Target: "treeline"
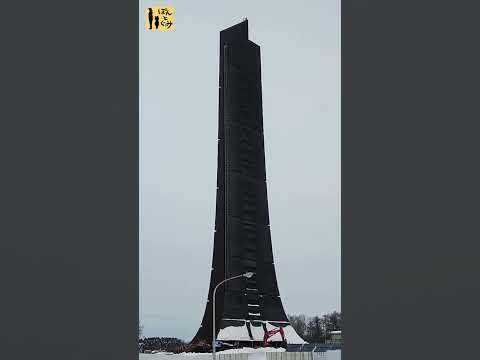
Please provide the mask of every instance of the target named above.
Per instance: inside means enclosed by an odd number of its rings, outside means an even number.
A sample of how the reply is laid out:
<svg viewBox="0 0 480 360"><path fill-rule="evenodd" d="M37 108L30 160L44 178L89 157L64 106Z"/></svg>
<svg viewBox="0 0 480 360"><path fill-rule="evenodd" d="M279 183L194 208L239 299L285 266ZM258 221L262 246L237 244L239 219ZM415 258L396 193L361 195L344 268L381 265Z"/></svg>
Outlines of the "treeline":
<svg viewBox="0 0 480 360"><path fill-rule="evenodd" d="M150 338L145 337L139 339L139 352L161 351L174 352L179 348L185 345L183 341L177 338L167 337L148 337Z"/></svg>
<svg viewBox="0 0 480 360"><path fill-rule="evenodd" d="M298 315L287 315L292 326L296 331L298 335L302 337L306 341L310 343L325 343L330 338L329 334L331 331L342 330L341 319L341 313L334 311L334 312L326 314L322 316L313 316L309 317L302 314Z"/></svg>

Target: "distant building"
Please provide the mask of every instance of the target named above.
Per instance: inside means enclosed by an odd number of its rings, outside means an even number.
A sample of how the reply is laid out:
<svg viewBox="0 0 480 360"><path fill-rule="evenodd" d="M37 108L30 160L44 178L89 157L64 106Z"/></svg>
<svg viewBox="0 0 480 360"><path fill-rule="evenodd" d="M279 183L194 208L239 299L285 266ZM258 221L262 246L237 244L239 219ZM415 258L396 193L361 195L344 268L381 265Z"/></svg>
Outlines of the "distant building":
<svg viewBox="0 0 480 360"><path fill-rule="evenodd" d="M341 330L336 330L338 331L333 331L329 332L330 338L331 339L327 340L327 343L342 343L343 339L342 338L342 334Z"/></svg>

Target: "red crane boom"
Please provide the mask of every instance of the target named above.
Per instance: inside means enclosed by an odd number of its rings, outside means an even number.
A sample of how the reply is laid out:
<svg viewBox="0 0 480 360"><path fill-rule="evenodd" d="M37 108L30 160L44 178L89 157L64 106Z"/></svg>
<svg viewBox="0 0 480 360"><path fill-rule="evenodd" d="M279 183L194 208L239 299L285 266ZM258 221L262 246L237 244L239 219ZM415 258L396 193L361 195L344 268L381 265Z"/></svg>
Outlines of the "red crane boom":
<svg viewBox="0 0 480 360"><path fill-rule="evenodd" d="M282 340L284 343L286 342L283 328L281 327L279 327L266 332L265 332L263 340L263 347L267 347L268 343L268 339L279 332L280 332L282 339Z"/></svg>

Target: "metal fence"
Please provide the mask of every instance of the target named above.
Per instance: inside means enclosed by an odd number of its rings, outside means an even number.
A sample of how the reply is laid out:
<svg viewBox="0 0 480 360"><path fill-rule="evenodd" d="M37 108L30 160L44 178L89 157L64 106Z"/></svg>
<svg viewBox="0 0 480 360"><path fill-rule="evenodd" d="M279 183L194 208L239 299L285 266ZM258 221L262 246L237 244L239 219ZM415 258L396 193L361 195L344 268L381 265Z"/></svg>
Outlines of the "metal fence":
<svg viewBox="0 0 480 360"><path fill-rule="evenodd" d="M218 360L256 360L261 357L267 360L314 360L313 354L309 352L268 352L264 353L244 353L218 354ZM315 360L321 360L321 358L316 357Z"/></svg>
<svg viewBox="0 0 480 360"><path fill-rule="evenodd" d="M222 354L221 352L219 353L218 354L218 360L248 360L248 353L240 353L226 354Z"/></svg>
<svg viewBox="0 0 480 360"><path fill-rule="evenodd" d="M341 350L341 344L305 344L303 345L289 345L285 352L248 353L234 353L226 354L218 353L218 360L328 360L338 351L331 351L334 350ZM340 359L340 357L333 357L336 359Z"/></svg>
<svg viewBox="0 0 480 360"><path fill-rule="evenodd" d="M267 352L266 355L267 360L313 360L313 354L308 352Z"/></svg>

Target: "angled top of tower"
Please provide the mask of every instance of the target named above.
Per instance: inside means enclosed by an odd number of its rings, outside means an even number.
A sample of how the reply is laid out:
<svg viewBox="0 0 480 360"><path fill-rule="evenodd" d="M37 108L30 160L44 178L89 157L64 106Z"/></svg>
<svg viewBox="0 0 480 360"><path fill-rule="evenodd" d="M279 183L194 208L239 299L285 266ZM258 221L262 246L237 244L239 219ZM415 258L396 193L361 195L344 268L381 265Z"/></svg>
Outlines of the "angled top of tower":
<svg viewBox="0 0 480 360"><path fill-rule="evenodd" d="M236 40L248 40L248 21L245 17L245 20L239 23L221 31L220 34L220 38L222 43Z"/></svg>

